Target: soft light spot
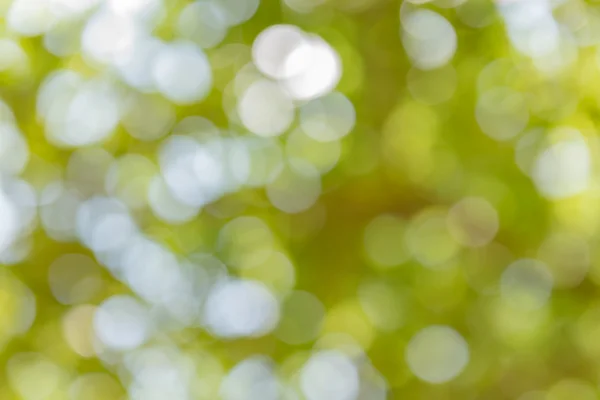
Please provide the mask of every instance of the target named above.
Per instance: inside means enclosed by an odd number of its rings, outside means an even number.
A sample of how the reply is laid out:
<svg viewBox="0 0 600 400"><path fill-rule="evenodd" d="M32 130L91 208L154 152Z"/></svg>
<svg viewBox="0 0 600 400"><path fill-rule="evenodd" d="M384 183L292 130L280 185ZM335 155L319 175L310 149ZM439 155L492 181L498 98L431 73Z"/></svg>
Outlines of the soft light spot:
<svg viewBox="0 0 600 400"><path fill-rule="evenodd" d="M227 264L235 268L243 269L256 267L262 263L266 262L273 251L275 242L273 234L267 224L257 217L243 216L234 219L223 226L219 233L217 243L217 248L223 259Z"/></svg>
<svg viewBox="0 0 600 400"><path fill-rule="evenodd" d="M514 308L528 310L536 310L544 306L550 298L554 284L552 275L544 263L531 259L521 259L511 264L502 274L500 287L502 299L506 301Z"/></svg>
<svg viewBox="0 0 600 400"><path fill-rule="evenodd" d="M80 194L75 190L66 188L62 182L55 182L46 186L42 192L41 196L40 215L41 222L46 234L53 239L59 241L69 241L76 239L76 220L77 212L82 201Z"/></svg>
<svg viewBox="0 0 600 400"><path fill-rule="evenodd" d="M98 5L102 0L48 0L52 8L52 12L63 20L67 20L71 18L76 19L74 18L80 17L87 12Z"/></svg>
<svg viewBox="0 0 600 400"><path fill-rule="evenodd" d="M538 346L546 341L550 332L549 327L551 316L549 307L545 307L534 309L529 309L527 303L523 308L517 303L512 303L501 297L500 301L495 301L491 303L491 312L492 330L498 338L512 347L524 349Z"/></svg>
<svg viewBox="0 0 600 400"><path fill-rule="evenodd" d="M526 55L532 57L538 57L546 55L551 52L557 47L559 38L559 29L555 20L552 14L552 9L549 2L545 1L516 2L507 1L498 3L498 8L506 23L508 36L512 44L517 50Z"/></svg>
<svg viewBox="0 0 600 400"><path fill-rule="evenodd" d="M6 195L3 190L0 193L0 252L2 252L9 248L17 238L20 225L18 210L16 206Z"/></svg>
<svg viewBox="0 0 600 400"><path fill-rule="evenodd" d="M403 305L402 299L399 295L397 289L383 281L368 281L361 283L358 292L358 298L360 305L372 324L378 329L384 332L391 332L399 328L405 321L405 312Z"/></svg>
<svg viewBox="0 0 600 400"><path fill-rule="evenodd" d="M187 5L180 13L177 22L176 28L178 33L181 37L192 41L202 48L212 48L221 43L227 34L229 28L226 13L218 1L208 1L204 2L194 2Z"/></svg>
<svg viewBox="0 0 600 400"><path fill-rule="evenodd" d="M180 352L177 347L163 345L150 347L133 353L125 361L132 378L128 388L128 395L131 400L158 400L162 399L181 400L191 399L190 387L193 371L192 360Z"/></svg>
<svg viewBox="0 0 600 400"><path fill-rule="evenodd" d="M30 236L25 235L25 236L19 238L11 244L11 246L0 253L0 263L7 265L15 265L21 263L27 259L32 252L33 246L33 242Z"/></svg>
<svg viewBox="0 0 600 400"><path fill-rule="evenodd" d="M296 272L293 264L287 255L280 251L269 251L269 255L264 262L249 268L245 268L241 271L240 276L246 279L260 281L274 293L279 296L286 294L293 288L296 282Z"/></svg>
<svg viewBox="0 0 600 400"><path fill-rule="evenodd" d="M36 106L38 115L46 122L47 126L56 127L62 127L65 111L68 106L70 101L77 90L84 82L83 77L74 71L68 70L57 70L46 76L41 85L38 91L37 103Z"/></svg>
<svg viewBox="0 0 600 400"><path fill-rule="evenodd" d="M446 263L454 258L460 249L458 244L449 231L446 221L447 215L443 210L433 209L428 209L416 215L410 223L406 236L406 243L410 253L421 263L425 266L431 268L437 268L444 267Z"/></svg>
<svg viewBox="0 0 600 400"><path fill-rule="evenodd" d="M201 142L209 141L218 137L221 133L220 129L209 119L199 116L187 116L177 123L173 129L173 134L192 137Z"/></svg>
<svg viewBox="0 0 600 400"><path fill-rule="evenodd" d="M433 11L426 9L418 9L408 14L403 20L403 26L402 39L405 49L413 64L417 67L424 70L439 68L447 64L453 57L457 48L457 40L456 33L453 26L441 15Z"/></svg>
<svg viewBox="0 0 600 400"><path fill-rule="evenodd" d="M112 377L105 373L90 373L80 376L74 380L69 389L69 400L113 400L123 398L123 390L118 382Z"/></svg>
<svg viewBox="0 0 600 400"><path fill-rule="evenodd" d="M211 332L216 336L225 338L258 337L268 334L275 328L279 320L279 304L273 295L261 284L253 281L231 280L218 285L211 291L205 305L204 312L204 320Z"/></svg>
<svg viewBox="0 0 600 400"><path fill-rule="evenodd" d="M188 205L175 198L164 181L161 176L155 176L150 183L148 191L148 202L153 212L159 219L172 224L176 224L188 222L198 215L199 207Z"/></svg>
<svg viewBox="0 0 600 400"><path fill-rule="evenodd" d="M168 99L178 104L192 104L203 100L209 93L212 87L212 73L210 64L205 54L197 47L191 43L183 41L176 41L160 49L152 67L153 78L157 88Z"/></svg>
<svg viewBox="0 0 600 400"><path fill-rule="evenodd" d="M42 34L51 28L56 21L56 17L53 15L50 2L47 0L15 0L12 3L6 15L6 23L10 29L24 36L37 36Z"/></svg>
<svg viewBox="0 0 600 400"><path fill-rule="evenodd" d="M0 72L12 74L20 72L23 73L28 73L28 55L19 44L18 42L10 39L0 39Z"/></svg>
<svg viewBox="0 0 600 400"><path fill-rule="evenodd" d="M307 400L353 400L357 398L359 391L359 378L358 371L352 360L342 353L334 350L328 350L315 353L302 368L300 375L300 387Z"/></svg>
<svg viewBox="0 0 600 400"><path fill-rule="evenodd" d="M150 332L150 326L149 313L145 306L135 299L129 296L122 295L112 297L100 304L94 316L94 330L97 337L103 345L110 349L121 351L131 350L141 345L149 338Z"/></svg>
<svg viewBox="0 0 600 400"><path fill-rule="evenodd" d="M287 7L294 11L298 13L307 14L313 11L317 7L323 4L327 0L284 0Z"/></svg>
<svg viewBox="0 0 600 400"><path fill-rule="evenodd" d="M510 140L523 131L527 125L529 118L529 114L525 98L521 93L517 92L512 89L503 87L497 87L489 90L480 95L477 104L475 113L477 121L482 131L491 138L500 141Z"/></svg>
<svg viewBox="0 0 600 400"><path fill-rule="evenodd" d="M293 121L294 117L294 106L291 100L277 84L266 80L261 80L254 83L244 92L239 101L238 106L238 113L243 124L250 131L258 135L267 137L280 135L287 130Z"/></svg>
<svg viewBox="0 0 600 400"><path fill-rule="evenodd" d="M341 93L335 92L314 100L313 100L303 106L300 110L300 124L303 131L309 136L315 140L322 142L328 142L338 140L349 134L353 129L356 122L356 114L353 104Z"/></svg>
<svg viewBox="0 0 600 400"><path fill-rule="evenodd" d="M89 81L79 88L65 105L64 114L56 114L57 127L46 132L50 140L59 145L76 147L94 144L101 142L110 136L120 120L119 101L116 93L110 85L101 81Z"/></svg>
<svg viewBox="0 0 600 400"><path fill-rule="evenodd" d="M441 384L452 380L458 376L462 372L469 362L469 348L467 343L461 335L455 330L449 326L437 325L432 325L421 330L413 336L407 346L405 355L407 364L412 372L420 379L433 384Z"/></svg>
<svg viewBox="0 0 600 400"><path fill-rule="evenodd" d="M63 335L68 345L79 355L87 358L95 356L93 323L94 315L96 311L96 307L89 305L81 305L71 309L63 316L62 325Z"/></svg>
<svg viewBox="0 0 600 400"><path fill-rule="evenodd" d="M198 180L197 174L195 172L195 159L203 151L198 142L191 138L177 135L178 136L171 136L164 141L159 150L159 163L164 181L174 196L180 201L190 206L200 207L208 202L207 194ZM215 175L214 181L216 182L221 172L219 165L214 165L214 170L208 175Z"/></svg>
<svg viewBox="0 0 600 400"><path fill-rule="evenodd" d="M25 167L29 159L29 148L27 142L21 133L14 125L7 123L0 123L0 172L7 173L11 175L20 173Z"/></svg>
<svg viewBox="0 0 600 400"><path fill-rule="evenodd" d="M136 19L140 21L150 22L157 17L157 16L162 10L163 5L161 0L107 0L108 6L116 15L122 16L127 18Z"/></svg>
<svg viewBox="0 0 600 400"><path fill-rule="evenodd" d="M226 193L237 189L240 170L234 169L235 163L230 164L228 159L232 150L232 142L217 140L201 143L189 137L176 135L169 137L163 144L159 152L159 161L161 172L165 182L172 193L178 200L190 206L201 207L216 200ZM236 161L242 161L240 156Z"/></svg>
<svg viewBox="0 0 600 400"><path fill-rule="evenodd" d="M585 191L590 183L592 171L592 162L589 147L584 137L577 131L570 128L564 128L564 138L546 148L538 157L533 168L532 177L539 191L546 197L553 200L571 197Z"/></svg>
<svg viewBox="0 0 600 400"><path fill-rule="evenodd" d="M249 174L245 185L253 187L260 187L266 184L274 181L284 168L284 156L279 142L270 138L261 138L255 137L242 142L249 157Z"/></svg>
<svg viewBox="0 0 600 400"><path fill-rule="evenodd" d="M166 135L173 126L175 122L175 111L169 102L157 96L143 95L132 95L127 101L122 120L122 124L130 135L136 139L143 141L151 141L156 140Z"/></svg>
<svg viewBox="0 0 600 400"><path fill-rule="evenodd" d="M559 288L573 288L581 284L587 275L590 266L591 258L589 246L584 238L570 233L559 232L549 235L539 248L538 252L538 256L540 260L546 263L553 277L555 286Z"/></svg>
<svg viewBox="0 0 600 400"><path fill-rule="evenodd" d="M156 173L158 168L151 160L139 154L132 153L127 154L112 162L105 176L104 183L104 187L107 193L116 197L130 208L135 209L140 209L146 206L148 189L151 181Z"/></svg>
<svg viewBox="0 0 600 400"><path fill-rule="evenodd" d="M538 126L527 131L520 137L515 146L515 162L522 172L528 176L532 175L536 160L540 152L544 147L547 134L546 130Z"/></svg>
<svg viewBox="0 0 600 400"><path fill-rule="evenodd" d="M120 267L124 280L138 296L150 303L168 307L171 301L181 294L185 293L187 281L174 254L163 246L143 236L139 236L129 244L122 254ZM162 282L158 286L156 282Z"/></svg>
<svg viewBox="0 0 600 400"><path fill-rule="evenodd" d="M109 11L105 9L97 12L88 20L82 33L81 41L82 53L95 63L115 65L127 57L133 49L139 33L136 25L132 20Z"/></svg>
<svg viewBox="0 0 600 400"><path fill-rule="evenodd" d="M220 391L223 400L276 400L280 399L280 385L273 370L273 364L269 359L259 356L254 356L242 361L232 368L230 372L224 378L221 384Z"/></svg>
<svg viewBox="0 0 600 400"><path fill-rule="evenodd" d="M377 333L374 328L369 317L364 311L362 306L358 300L354 298L350 298L339 302L329 309L326 316L323 327L323 333L330 337L335 348L339 348L335 343L334 337L340 334L347 335L352 341L356 347L356 350L365 351L362 349L368 349L371 345Z"/></svg>
<svg viewBox="0 0 600 400"><path fill-rule="evenodd" d="M481 247L493 240L499 228L499 221L497 212L494 208L487 200L477 197L468 197L459 201L449 210L447 222L449 231L458 242L469 247Z"/></svg>
<svg viewBox="0 0 600 400"><path fill-rule="evenodd" d="M296 54L306 53L311 50L310 43L308 43L304 32L296 26L290 25L274 25L269 27L260 33L255 40L252 49L252 54L254 63L261 72L270 77L277 79L285 79L290 78L303 72L309 66L310 58L297 57Z"/></svg>
<svg viewBox="0 0 600 400"><path fill-rule="evenodd" d="M285 88L294 99L299 100L309 100L317 98L326 94L335 89L341 78L342 72L341 60L339 55L328 43L318 36L311 35L307 37L308 43L297 48L289 57L288 63L292 69L297 68L295 64L305 62L301 60L310 60L308 65L302 67L301 72L282 82Z"/></svg>
<svg viewBox="0 0 600 400"><path fill-rule="evenodd" d="M229 26L238 25L252 18L256 12L260 4L260 0L218 0L217 3L223 8L226 20Z"/></svg>
<svg viewBox="0 0 600 400"><path fill-rule="evenodd" d="M284 212L291 214L299 213L308 209L316 203L321 193L321 183L319 174L312 165L298 160L293 160L278 174L274 181L267 184L266 188L267 196L272 205Z"/></svg>
<svg viewBox="0 0 600 400"><path fill-rule="evenodd" d="M49 398L58 390L62 380L65 378L64 373L58 366L41 354L33 353L19 353L10 358L7 364L7 372L8 382L12 389L26 400L41 400Z"/></svg>
<svg viewBox="0 0 600 400"><path fill-rule="evenodd" d="M0 274L0 307L3 311L0 315L0 346L1 346L14 335L18 335L23 334L29 330L35 320L36 314L36 299L32 291L20 281L5 273Z"/></svg>
<svg viewBox="0 0 600 400"><path fill-rule="evenodd" d="M130 50L124 54L119 56L116 67L120 76L123 81L132 87L146 93L155 91L156 87L153 74L153 69L147 66L154 65L155 61L160 54L162 49L167 45L155 37L142 36L136 38Z"/></svg>
<svg viewBox="0 0 600 400"><path fill-rule="evenodd" d="M76 21L67 21L56 25L44 35L43 41L45 49L50 53L58 57L65 57L74 56L80 49L80 28Z"/></svg>
<svg viewBox="0 0 600 400"><path fill-rule="evenodd" d="M80 206L77 213L77 232L82 242L88 247L96 252L110 251L119 249L126 245L136 234L138 229L128 212L124 204L112 198L100 197L92 197Z"/></svg>
<svg viewBox="0 0 600 400"><path fill-rule="evenodd" d="M289 159L300 159L309 163L317 169L322 174L329 172L335 167L341 157L342 149L341 143L336 140L327 142L317 141L308 135L301 129L296 129L288 135L285 147L286 154Z"/></svg>
<svg viewBox="0 0 600 400"><path fill-rule="evenodd" d="M390 395L387 382L383 374L373 367L369 360L365 360L360 367L361 383L359 399L380 400L384 400L388 399Z"/></svg>

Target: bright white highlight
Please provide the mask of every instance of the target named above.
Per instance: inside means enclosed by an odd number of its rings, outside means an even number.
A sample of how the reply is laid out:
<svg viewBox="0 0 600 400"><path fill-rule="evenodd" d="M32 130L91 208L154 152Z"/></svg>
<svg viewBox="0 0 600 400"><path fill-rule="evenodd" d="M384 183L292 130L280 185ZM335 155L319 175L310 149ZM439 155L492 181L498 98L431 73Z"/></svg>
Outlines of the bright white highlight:
<svg viewBox="0 0 600 400"><path fill-rule="evenodd" d="M38 36L49 30L56 21L56 17L52 14L51 5L48 0L15 0L11 4L6 16L6 22L8 27L13 31L24 36Z"/></svg>
<svg viewBox="0 0 600 400"><path fill-rule="evenodd" d="M81 42L83 54L96 63L115 65L125 58L133 50L134 44L139 32L134 22L130 19L116 14L106 10L101 10L92 16L88 21L82 33Z"/></svg>
<svg viewBox="0 0 600 400"><path fill-rule="evenodd" d="M288 70L299 71L290 78L282 82L286 89L294 99L301 100L308 100L316 98L326 94L335 89L341 78L342 71L341 60L338 53L326 42L320 37L311 35L307 37L307 43L297 48L288 58L286 68Z"/></svg>
<svg viewBox="0 0 600 400"><path fill-rule="evenodd" d="M207 326L214 335L226 338L255 337L263 336L274 329L279 319L279 304L273 295L261 284L257 282L240 280L232 280L218 285L211 291L205 305L204 314L204 319Z"/></svg>
<svg viewBox="0 0 600 400"><path fill-rule="evenodd" d="M92 197L81 205L77 213L76 222L77 232L82 242L88 247L96 252L100 252L118 250L125 246L137 234L137 227L124 204L112 198L100 197Z"/></svg>
<svg viewBox="0 0 600 400"><path fill-rule="evenodd" d="M252 50L253 61L259 70L266 75L272 78L279 79L288 79L300 73L308 66L309 58L303 58L297 57L301 54L307 55L310 50L310 45L307 40L305 33L297 27L292 25L273 25L260 33L255 40Z"/></svg>

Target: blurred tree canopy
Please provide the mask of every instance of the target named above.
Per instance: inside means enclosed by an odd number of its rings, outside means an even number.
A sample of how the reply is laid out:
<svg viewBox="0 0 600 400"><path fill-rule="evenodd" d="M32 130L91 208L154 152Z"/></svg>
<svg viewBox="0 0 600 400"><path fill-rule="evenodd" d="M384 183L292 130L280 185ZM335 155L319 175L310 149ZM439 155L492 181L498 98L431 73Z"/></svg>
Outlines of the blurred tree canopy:
<svg viewBox="0 0 600 400"><path fill-rule="evenodd" d="M598 117L600 85L600 2L575 0L0 0L0 400L202 399L249 400L507 399L530 400L597 399L600 381L600 255L597 251L600 210Z"/></svg>

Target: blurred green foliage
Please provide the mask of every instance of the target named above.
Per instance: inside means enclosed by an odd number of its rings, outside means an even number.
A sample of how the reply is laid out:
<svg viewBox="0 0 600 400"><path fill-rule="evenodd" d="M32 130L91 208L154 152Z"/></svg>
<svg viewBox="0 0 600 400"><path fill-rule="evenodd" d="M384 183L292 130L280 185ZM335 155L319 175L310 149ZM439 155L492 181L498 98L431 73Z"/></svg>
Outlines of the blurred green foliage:
<svg viewBox="0 0 600 400"><path fill-rule="evenodd" d="M170 346L195 367L189 396L151 398L270 399L267 394L240 389L239 397L223 394L224 377L238 362L258 354L270 357L283 385L295 388L274 398L319 400L299 384L302 367L316 349L337 349L358 360L358 347L383 378L384 398L453 399L584 400L598 398L600 348L598 225L600 215L598 117L600 16L596 2L573 0L488 1L484 0L397 1L393 0L263 0L251 19L229 29L222 43L204 51L212 67L213 88L203 100L181 105L169 100L177 122L199 115L213 122L222 137L256 137L234 114L239 95L231 84L253 60L252 46L257 36L271 25L290 24L321 37L340 55L342 74L336 89L352 102L357 117L351 133L339 139L340 157L321 175L319 200L299 212L285 213L262 187L241 187L204 205L195 217L178 224L160 217L147 205L130 211L141 232L183 260L203 252L217 256L227 267L230 275L264 283L282 306L280 324L259 337L224 338L199 325L173 325L153 314L156 333L145 346ZM93 346L95 307L59 301L49 282L50 265L63 254L79 253L93 257L98 285L82 303L97 306L113 295L138 293L103 266L107 262L77 240L63 242L51 239L40 216L26 243L26 255L0 270L0 399L150 399L132 390L134 373L126 371L127 353ZM44 188L60 179L88 197L104 194L108 168L120 157L139 154L152 162L153 168L127 171L123 185L143 176L142 193L159 168L160 149L174 128L159 140L138 140L120 123L106 139L86 146L61 146L51 142L37 104L41 86L54 70L69 69L86 78L117 76L113 67L92 63L80 48L68 55L51 54L43 33L26 35L10 23L11 0L0 1L2 38L16 43L23 53L14 59L0 49L0 96L12 110L29 149L27 165L18 175L35 190L38 214L44 205ZM431 325L448 325L468 344L468 363L451 378L435 384L411 364L408 349L415 335ZM408 19L426 9L449 22L457 41L448 59L423 67L419 46L434 52L446 43L438 25L419 25L424 32L407 32ZM166 43L178 39L177 18L189 1L165 0L162 15L151 31ZM433 354L417 354L432 372L452 370L455 347L443 346ZM334 149L309 142L301 153L295 141L287 147L318 167L327 164ZM267 228L254 221L228 236L222 228L245 216L259 218ZM283 149L293 131L302 127L296 111L293 123L272 141ZM81 151L86 147L105 150L113 158L102 165ZM79 17L71 34L78 37L97 4ZM304 291L317 296L297 306L286 298ZM139 92L115 78L120 96ZM331 400L378 399L375 395L340 397L331 391ZM412 54L406 50L413 34L419 41ZM35 300L35 319L28 322L32 296ZM81 162L70 169L74 154L83 154ZM0 139L1 157L12 152ZM152 117L152 110L141 110L142 119ZM510 267L526 265L511 276ZM144 95L163 101L161 93Z"/></svg>

